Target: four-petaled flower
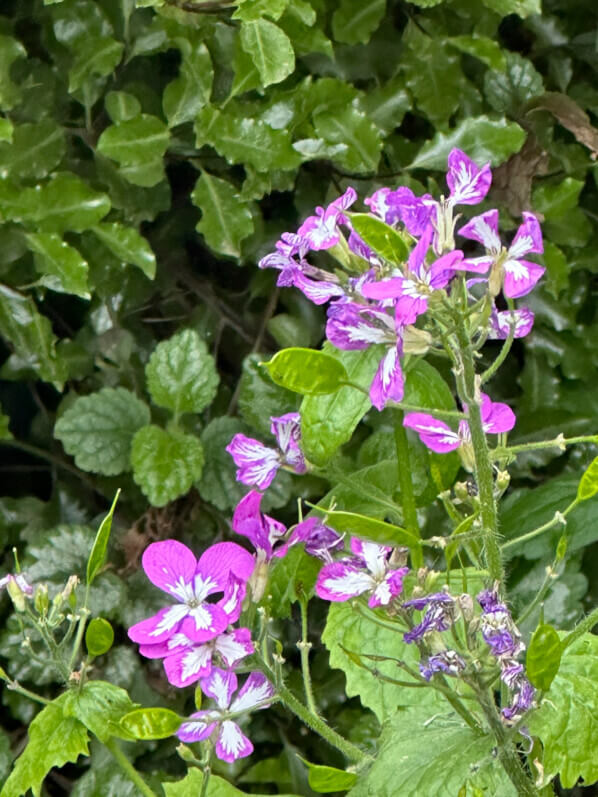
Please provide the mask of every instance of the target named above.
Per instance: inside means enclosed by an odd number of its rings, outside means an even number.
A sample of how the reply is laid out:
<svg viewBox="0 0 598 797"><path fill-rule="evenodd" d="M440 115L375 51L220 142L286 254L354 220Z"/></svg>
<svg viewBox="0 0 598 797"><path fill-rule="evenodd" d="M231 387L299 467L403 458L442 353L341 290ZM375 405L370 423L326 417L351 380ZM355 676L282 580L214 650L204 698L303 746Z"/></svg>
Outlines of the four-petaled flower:
<svg viewBox="0 0 598 797"><path fill-rule="evenodd" d="M250 755L254 749L252 743L243 733L233 718L242 713L267 707L275 692L273 687L263 674L256 672L251 673L234 699L233 696L238 684L236 675L231 671L225 671L214 667L209 676L200 680L202 692L215 700L217 708L198 711L180 726L177 735L180 740L187 743L200 741L216 735L215 751L218 758L228 762Z"/></svg>

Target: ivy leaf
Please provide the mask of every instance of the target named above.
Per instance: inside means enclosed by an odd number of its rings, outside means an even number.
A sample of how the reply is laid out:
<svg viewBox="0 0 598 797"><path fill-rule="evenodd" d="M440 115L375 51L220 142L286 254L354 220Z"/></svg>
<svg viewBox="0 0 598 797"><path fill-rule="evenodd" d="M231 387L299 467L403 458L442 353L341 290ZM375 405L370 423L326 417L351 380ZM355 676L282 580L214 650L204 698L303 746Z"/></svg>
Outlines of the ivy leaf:
<svg viewBox="0 0 598 797"><path fill-rule="evenodd" d="M332 29L335 40L349 44L364 44L369 41L372 34L378 27L385 13L386 0L372 0L372 2L364 3L359 0L341 0L332 17Z"/></svg>
<svg viewBox="0 0 598 797"><path fill-rule="evenodd" d="M598 742L598 636L587 633L563 651L560 667L539 709L532 714L528 723L531 733L539 737L544 747L543 760L544 771L551 774L558 774L563 788L573 788L579 778L583 778L584 785L588 786L598 780L598 761L595 754Z"/></svg>
<svg viewBox="0 0 598 797"><path fill-rule="evenodd" d="M32 299L17 292L5 285L0 285L0 335L13 347L22 367L30 369L44 380L54 383L60 390L67 375L66 365L57 354L55 348L56 340L49 320L38 312Z"/></svg>
<svg viewBox="0 0 598 797"><path fill-rule="evenodd" d="M146 376L148 389L155 404L170 410L177 416L181 413L191 412L198 413L211 403L215 396L219 381L219 377L213 357L208 352L207 345L194 330L187 329L158 344L146 367Z"/></svg>
<svg viewBox="0 0 598 797"><path fill-rule="evenodd" d="M64 156L66 149L63 127L51 119L43 119L33 124L28 123L17 125L12 129L12 136L9 143L0 143L0 173L5 177L20 179L39 179L47 176L52 170L56 168Z"/></svg>
<svg viewBox="0 0 598 797"><path fill-rule="evenodd" d="M27 746L17 760L13 770L0 793L0 797L20 797L31 789L36 797L40 794L43 780L53 767L60 767L69 762L76 762L79 755L89 756L87 729L79 720L66 714L64 709L69 693L63 693L60 697L45 706L33 720L28 728L29 738Z"/></svg>
<svg viewBox="0 0 598 797"><path fill-rule="evenodd" d="M320 351L303 348L288 348L280 351L269 361L263 364L273 381L278 385L291 391L308 395L325 395L337 392L343 384L348 381L348 374L343 364L337 359Z"/></svg>
<svg viewBox="0 0 598 797"><path fill-rule="evenodd" d="M544 94L543 80L530 61L516 53L510 52L506 54L506 71L488 71L485 76L484 83L485 96L491 106L498 112L517 118L526 102L535 97Z"/></svg>
<svg viewBox="0 0 598 797"><path fill-rule="evenodd" d="M194 482L200 478L204 462L203 447L197 438L174 429L168 431L154 425L143 426L134 436L131 451L131 461L134 479L153 506L164 506L171 501L188 492Z"/></svg>
<svg viewBox="0 0 598 797"><path fill-rule="evenodd" d="M465 120L448 133L439 132L429 141L424 144L408 168L414 168L445 170L449 153L455 147L467 152L469 157L481 165L488 161L495 166L507 160L509 156L519 151L523 145L526 135L520 126L503 118L494 119L483 115Z"/></svg>
<svg viewBox="0 0 598 797"><path fill-rule="evenodd" d="M335 393L325 396L306 396L301 405L302 446L307 458L316 465L324 465L341 445L350 439L356 426L371 406L370 397L351 387L343 387ZM381 355L379 347L374 346L364 351L341 351L326 343L323 348L324 352L340 361L346 369L349 381L359 385L363 390L368 390L377 369Z"/></svg>
<svg viewBox="0 0 598 797"><path fill-rule="evenodd" d="M202 217L196 226L197 231L204 236L208 245L216 251L232 257L239 257L241 252L240 243L252 233L254 229L250 203L240 201L237 189L229 182L203 172L197 182L191 196L192 201L202 212Z"/></svg>
<svg viewBox="0 0 598 797"><path fill-rule="evenodd" d="M148 242L138 231L131 227L126 227L118 223L103 223L91 228L94 233L114 254L124 262L138 266L149 279L154 279L156 268L156 258Z"/></svg>
<svg viewBox="0 0 598 797"><path fill-rule="evenodd" d="M100 135L97 146L97 151L120 164L123 176L134 184L150 187L161 181L164 175L162 160L170 139L168 127L157 117L149 114L143 114L109 127Z"/></svg>
<svg viewBox="0 0 598 797"><path fill-rule="evenodd" d="M346 106L340 109L326 110L314 114L313 119L316 134L330 144L342 145L343 149L333 156L332 160L347 170L358 172L373 172L377 167L382 146L381 132L364 112L353 106Z"/></svg>
<svg viewBox="0 0 598 797"><path fill-rule="evenodd" d="M41 281L46 287L60 292L74 294L86 299L91 298L87 281L89 267L79 251L62 240L61 236L55 233L30 233L25 236L30 248L35 254L36 269L43 274Z"/></svg>
<svg viewBox="0 0 598 797"><path fill-rule="evenodd" d="M126 715L137 708L125 690L108 682L99 680L94 680L86 682L80 690L70 690L65 694L64 709L65 716L75 717L93 733L100 741L105 742L112 736L117 736L131 739L130 735L124 734L120 725L120 720Z"/></svg>
<svg viewBox="0 0 598 797"><path fill-rule="evenodd" d="M193 120L201 108L209 102L214 75L211 58L208 49L203 42L194 47L186 40L182 38L183 48L183 59L180 69L179 77L166 86L162 100L164 112L171 127Z"/></svg>
<svg viewBox="0 0 598 797"><path fill-rule="evenodd" d="M279 83L294 71L295 65L295 56L291 42L283 30L273 23L263 19L246 22L241 25L240 38L241 44L246 53L250 55L259 73L264 87L274 83Z"/></svg>
<svg viewBox="0 0 598 797"><path fill-rule="evenodd" d="M117 475L130 469L130 454L133 437L138 430L150 422L150 414L147 405L126 389L120 388L105 388L87 396L77 398L58 420L55 426L54 434L62 443L67 453L75 457L75 462L80 469L109 476Z"/></svg>
<svg viewBox="0 0 598 797"><path fill-rule="evenodd" d="M584 501L590 499L598 493L598 457L596 457L585 470L582 476L578 487L577 498L580 501Z"/></svg>
<svg viewBox="0 0 598 797"><path fill-rule="evenodd" d="M16 103L19 99L20 95L19 89L12 81L10 76L12 63L18 59L26 56L26 51L22 44L15 39L7 35L0 35L0 109L5 110L10 110Z"/></svg>

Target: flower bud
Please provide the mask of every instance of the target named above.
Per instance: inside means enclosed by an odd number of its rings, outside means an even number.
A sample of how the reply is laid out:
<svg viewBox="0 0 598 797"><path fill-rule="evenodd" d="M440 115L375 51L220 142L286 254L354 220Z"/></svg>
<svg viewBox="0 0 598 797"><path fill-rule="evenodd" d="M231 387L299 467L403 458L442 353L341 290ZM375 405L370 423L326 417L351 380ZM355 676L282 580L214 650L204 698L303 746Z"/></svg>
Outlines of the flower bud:
<svg viewBox="0 0 598 797"><path fill-rule="evenodd" d="M68 579L64 589L62 591L62 600L71 603L70 599L74 589L78 585L79 581L79 577L76 575L71 575Z"/></svg>
<svg viewBox="0 0 598 797"><path fill-rule="evenodd" d="M252 598L255 603L259 603L259 602L263 596L268 580L268 561L258 559L256 565L249 582Z"/></svg>
<svg viewBox="0 0 598 797"><path fill-rule="evenodd" d="M41 615L46 615L49 605L48 589L46 584L39 584L36 589L34 597L34 605L37 612Z"/></svg>
<svg viewBox="0 0 598 797"><path fill-rule="evenodd" d="M498 489L502 492L508 488L510 481L510 474L506 471L499 471L496 478L496 485Z"/></svg>
<svg viewBox="0 0 598 797"><path fill-rule="evenodd" d="M10 578L7 584L7 591L17 612L25 612L25 601L26 593L21 588L16 578Z"/></svg>
<svg viewBox="0 0 598 797"><path fill-rule="evenodd" d="M429 349L432 342L432 337L428 332L409 325L405 328L403 338L403 349L405 354L425 354Z"/></svg>

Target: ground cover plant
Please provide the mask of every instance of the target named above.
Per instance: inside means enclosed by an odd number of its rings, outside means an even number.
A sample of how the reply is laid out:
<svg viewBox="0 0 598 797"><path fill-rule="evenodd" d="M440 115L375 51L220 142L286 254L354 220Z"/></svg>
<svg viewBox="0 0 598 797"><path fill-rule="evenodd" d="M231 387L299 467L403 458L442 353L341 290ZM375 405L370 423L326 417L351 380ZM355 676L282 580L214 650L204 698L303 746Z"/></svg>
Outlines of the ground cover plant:
<svg viewBox="0 0 598 797"><path fill-rule="evenodd" d="M5 3L0 12L0 375L2 486L0 795L231 795L248 794L452 795L579 794L597 781L596 542L598 538L598 411L596 281L597 29L590 0L462 0L167 2L156 0L30 0Z"/></svg>

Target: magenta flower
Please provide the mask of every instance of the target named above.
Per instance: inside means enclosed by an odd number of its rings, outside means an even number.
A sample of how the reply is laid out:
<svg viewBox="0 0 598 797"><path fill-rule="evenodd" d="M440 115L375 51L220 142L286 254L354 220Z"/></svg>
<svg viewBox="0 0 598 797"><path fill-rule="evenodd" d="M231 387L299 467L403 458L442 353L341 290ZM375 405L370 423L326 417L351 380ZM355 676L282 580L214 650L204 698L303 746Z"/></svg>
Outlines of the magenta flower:
<svg viewBox="0 0 598 797"><path fill-rule="evenodd" d="M226 449L238 467L236 479L244 484L256 486L264 491L271 483L280 467L286 467L297 473L304 473L306 469L305 460L299 446L300 436L300 413L288 413L282 416L271 418L271 431L278 443L278 449L269 448L256 440L239 433L235 435Z"/></svg>
<svg viewBox="0 0 598 797"><path fill-rule="evenodd" d="M512 311L498 311L494 308L489 320L490 326L489 337L492 339L499 339L504 340L509 336L512 325L514 328L513 338L521 338L527 336L533 327L534 319L534 314L528 307L523 307Z"/></svg>
<svg viewBox="0 0 598 797"><path fill-rule="evenodd" d="M180 740L187 743L201 741L216 735L215 750L217 757L230 763L253 753L253 746L250 740L244 735L239 726L231 717L253 710L266 708L275 692L273 687L263 674L256 672L251 673L234 699L233 695L239 685L234 672L214 668L209 676L200 680L201 688L205 695L214 699L217 708L195 712L189 719L180 726L177 735Z"/></svg>
<svg viewBox="0 0 598 797"><path fill-rule="evenodd" d="M492 267L490 282L496 281L503 285L504 294L508 297L515 298L525 295L531 291L545 271L544 267L524 259L523 256L530 253L543 253L542 235L539 223L535 215L527 212L522 213L524 222L519 228L509 248L503 248L500 240L498 228L498 210L491 210L472 219L458 231L460 235L480 243L486 248L486 255L481 257L465 259L458 268L479 273L485 273Z"/></svg>
<svg viewBox="0 0 598 797"><path fill-rule="evenodd" d="M448 159L448 170L446 178L450 191L449 202L454 205L462 204L477 205L485 198L490 188L492 178L489 162L480 168L462 151L455 148L450 153Z"/></svg>
<svg viewBox="0 0 598 797"><path fill-rule="evenodd" d="M317 251L331 248L339 241L340 235L338 224L349 224L348 219L344 212L357 200L357 195L354 189L349 187L342 196L336 199L325 208L317 207L315 216L308 217L298 229L297 235L308 243L309 249Z"/></svg>
<svg viewBox="0 0 598 797"><path fill-rule="evenodd" d="M457 449L471 440L471 436L468 423L464 419L460 422L458 432L453 431L448 425L425 413L413 412L406 414L403 422L405 426L417 432L422 442L430 449L438 453L445 453ZM494 403L486 394L481 394L482 401L481 410L483 430L487 433L500 433L510 431L515 424L516 418L511 409L505 404L498 402Z"/></svg>
<svg viewBox="0 0 598 797"><path fill-rule="evenodd" d="M343 538L333 529L325 525L318 517L311 517L298 524L294 527L288 540L288 548L298 542L304 543L304 548L307 554L319 558L326 563L332 563L332 553L343 549Z"/></svg>
<svg viewBox="0 0 598 797"><path fill-rule="evenodd" d="M8 588L10 584L14 584L24 594L30 596L33 594L33 588L27 581L25 574L21 573L17 573L15 574L8 574L1 578L0 579L0 590Z"/></svg>
<svg viewBox="0 0 598 797"><path fill-rule="evenodd" d="M198 560L188 547L174 539L150 544L144 552L142 559L143 569L152 583L176 599L179 603L161 610L155 615L132 626L128 631L129 639L142 645L152 645L165 642L180 631L195 642L205 642L219 635L232 622L238 620L245 591L245 585L254 570L254 557L238 545L231 542L217 543L206 550ZM223 597L216 603L207 602L208 596L223 592Z"/></svg>
<svg viewBox="0 0 598 797"><path fill-rule="evenodd" d="M343 602L364 593L372 593L367 605L373 608L387 604L402 591L403 579L409 568L389 569L388 560L393 548L353 538L350 544L353 557L326 565L320 570L315 589L316 593L320 598L336 602Z"/></svg>
<svg viewBox="0 0 598 797"><path fill-rule="evenodd" d="M260 561L270 561L273 556L284 556L288 548L288 544L284 544L283 538L287 530L282 523L262 513L260 509L262 494L256 490L252 490L238 503L233 514L232 527L235 532L248 538L254 546Z"/></svg>

